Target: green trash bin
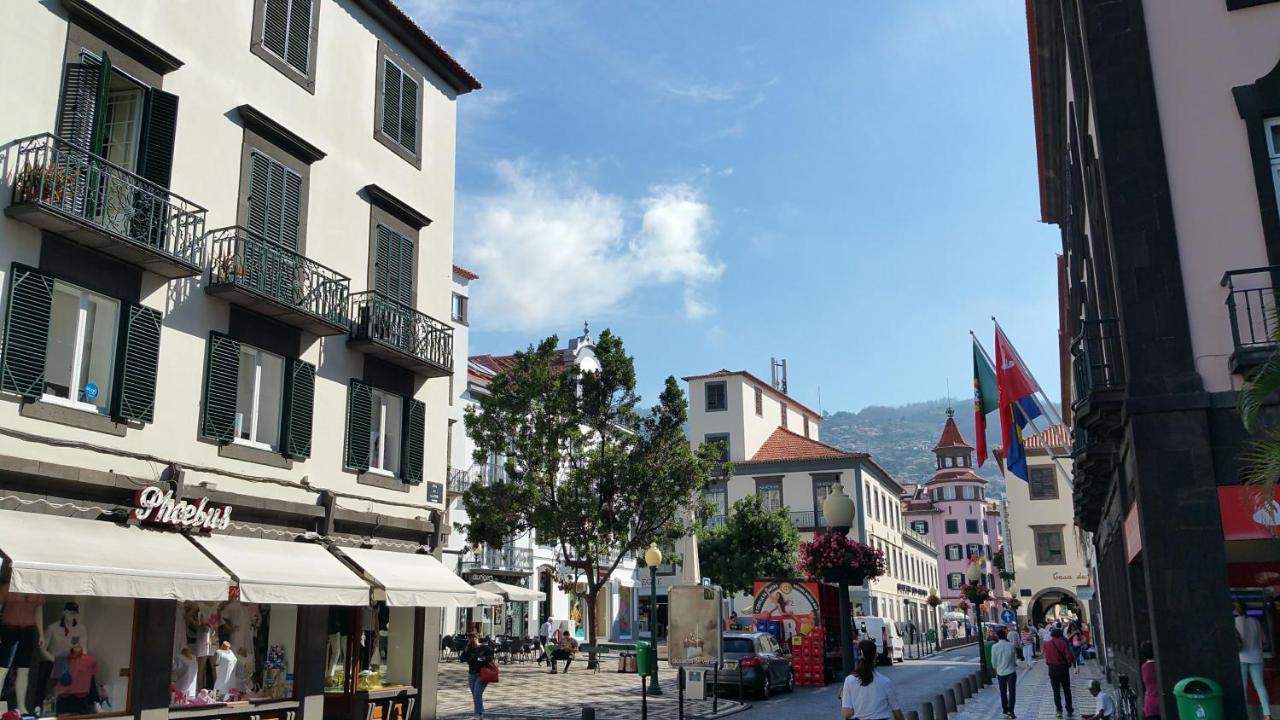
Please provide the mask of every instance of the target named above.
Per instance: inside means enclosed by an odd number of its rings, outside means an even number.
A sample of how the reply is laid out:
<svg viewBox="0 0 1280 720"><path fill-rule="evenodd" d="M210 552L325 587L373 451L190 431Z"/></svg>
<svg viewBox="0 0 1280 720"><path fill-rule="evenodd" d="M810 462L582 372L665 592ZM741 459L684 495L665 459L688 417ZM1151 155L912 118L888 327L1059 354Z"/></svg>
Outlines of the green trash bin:
<svg viewBox="0 0 1280 720"><path fill-rule="evenodd" d="M985 661L985 666L989 672L991 677L995 677L994 668L992 660L992 649L995 643L994 641L984 640L984 645L983 654Z"/></svg>
<svg viewBox="0 0 1280 720"><path fill-rule="evenodd" d="M1211 679L1200 677L1190 677L1177 682L1173 691L1176 701L1179 720L1225 720L1223 705L1223 692L1221 686Z"/></svg>
<svg viewBox="0 0 1280 720"><path fill-rule="evenodd" d="M652 645L646 641L638 641L636 644L636 672L640 675L650 675L652 672L652 664L654 660Z"/></svg>

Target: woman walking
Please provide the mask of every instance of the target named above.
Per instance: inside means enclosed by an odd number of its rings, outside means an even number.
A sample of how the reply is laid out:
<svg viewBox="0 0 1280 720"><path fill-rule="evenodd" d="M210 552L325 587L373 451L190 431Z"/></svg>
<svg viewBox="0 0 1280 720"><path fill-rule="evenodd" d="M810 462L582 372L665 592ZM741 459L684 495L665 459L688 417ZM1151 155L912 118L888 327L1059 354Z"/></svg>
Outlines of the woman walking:
<svg viewBox="0 0 1280 720"><path fill-rule="evenodd" d="M903 714L898 696L890 679L886 676L875 671L876 661L878 655L875 640L865 640L858 643L859 659L853 674L846 676L841 694L841 718L863 720L903 720Z"/></svg>
<svg viewBox="0 0 1280 720"><path fill-rule="evenodd" d="M1143 688L1142 712L1144 720L1160 720L1159 690L1153 644L1149 641L1144 641L1141 646L1141 655L1143 662L1140 669Z"/></svg>
<svg viewBox="0 0 1280 720"><path fill-rule="evenodd" d="M1034 662L1034 636L1029 625L1024 627L1021 633L1021 642L1024 662L1029 670Z"/></svg>
<svg viewBox="0 0 1280 720"><path fill-rule="evenodd" d="M477 633L473 631L470 635L466 646L459 659L468 664L468 684L473 700L473 709L476 720L481 720L484 714L483 695L486 685L480 678L481 669L491 664L494 659L493 651L486 645L480 643Z"/></svg>
<svg viewBox="0 0 1280 720"><path fill-rule="evenodd" d="M1073 656L1073 663L1077 668L1077 673L1079 672L1079 668L1084 665L1083 652L1083 638L1078 630L1071 635L1071 649Z"/></svg>

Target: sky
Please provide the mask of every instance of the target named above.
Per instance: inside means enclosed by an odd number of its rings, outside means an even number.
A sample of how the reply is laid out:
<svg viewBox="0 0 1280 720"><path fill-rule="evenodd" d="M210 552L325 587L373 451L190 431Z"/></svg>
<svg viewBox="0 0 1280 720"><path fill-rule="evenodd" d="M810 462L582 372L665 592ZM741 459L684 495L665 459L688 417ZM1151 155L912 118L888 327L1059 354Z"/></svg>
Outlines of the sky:
<svg viewBox="0 0 1280 720"><path fill-rule="evenodd" d="M768 378L770 357L788 359L790 394L809 406L831 412L952 396L965 403L972 396L971 329L990 350L994 314L1050 397L1058 397L1055 253L1060 250L1058 228L1040 224L1024 4L1018 0L870 0L792 3L715 1L688 3L454 0L401 0L406 10L485 85L458 100L455 261L481 275L471 286L470 353L509 354L551 334L572 338L588 320L593 333L610 327L635 357L641 395L652 403L664 379L729 368Z"/></svg>

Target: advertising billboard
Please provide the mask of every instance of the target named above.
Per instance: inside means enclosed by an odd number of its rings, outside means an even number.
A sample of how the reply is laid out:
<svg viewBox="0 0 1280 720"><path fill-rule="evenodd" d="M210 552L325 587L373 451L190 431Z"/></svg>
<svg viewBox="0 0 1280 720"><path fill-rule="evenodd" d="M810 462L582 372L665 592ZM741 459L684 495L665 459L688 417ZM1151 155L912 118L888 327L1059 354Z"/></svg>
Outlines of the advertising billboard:
<svg viewBox="0 0 1280 720"><path fill-rule="evenodd" d="M715 666L721 659L722 602L719 588L696 585L677 585L668 590L669 616L668 644L669 664L675 667Z"/></svg>
<svg viewBox="0 0 1280 720"><path fill-rule="evenodd" d="M808 635L821 625L820 600L818 583L783 581L756 581L754 589L753 618L756 629L774 634L780 642L787 643L794 637Z"/></svg>

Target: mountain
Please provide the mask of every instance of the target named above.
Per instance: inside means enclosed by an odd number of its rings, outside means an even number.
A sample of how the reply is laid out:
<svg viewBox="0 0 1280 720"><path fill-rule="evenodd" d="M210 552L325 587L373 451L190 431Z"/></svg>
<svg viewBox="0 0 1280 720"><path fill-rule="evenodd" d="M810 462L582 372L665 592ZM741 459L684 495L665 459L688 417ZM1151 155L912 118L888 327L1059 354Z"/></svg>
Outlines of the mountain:
<svg viewBox="0 0 1280 720"><path fill-rule="evenodd" d="M867 452L900 483L924 483L935 473L935 457L932 450L939 438L946 420L947 399L938 399L894 407L869 406L857 412L842 411L825 416L821 430L821 441L845 450ZM989 458L982 468L974 468L977 473L989 482L988 494L993 497L1005 495L1005 484L994 461ZM955 420L967 442L976 445L972 407L968 402L956 407ZM999 445L999 419L993 415L988 418L988 447Z"/></svg>

